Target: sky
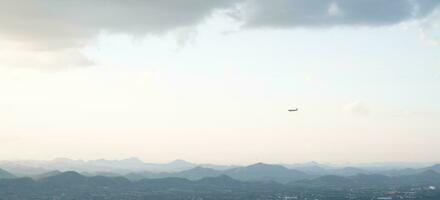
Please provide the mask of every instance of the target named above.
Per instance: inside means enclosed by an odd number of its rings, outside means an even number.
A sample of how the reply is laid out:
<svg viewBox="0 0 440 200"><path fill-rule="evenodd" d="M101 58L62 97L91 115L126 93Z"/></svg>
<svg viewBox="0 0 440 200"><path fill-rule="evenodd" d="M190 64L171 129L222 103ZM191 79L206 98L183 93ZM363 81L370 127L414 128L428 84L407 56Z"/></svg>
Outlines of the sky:
<svg viewBox="0 0 440 200"><path fill-rule="evenodd" d="M69 158L78 159L121 159L134 156L149 162L167 162L178 158L200 163L245 164L258 162L279 163L292 163L313 161L338 163L381 162L401 161L410 162L440 162L440 1L434 0L231 0L142 0L76 0L0 0L0 118L0 160ZM299 112L287 112L293 108L298 108Z"/></svg>

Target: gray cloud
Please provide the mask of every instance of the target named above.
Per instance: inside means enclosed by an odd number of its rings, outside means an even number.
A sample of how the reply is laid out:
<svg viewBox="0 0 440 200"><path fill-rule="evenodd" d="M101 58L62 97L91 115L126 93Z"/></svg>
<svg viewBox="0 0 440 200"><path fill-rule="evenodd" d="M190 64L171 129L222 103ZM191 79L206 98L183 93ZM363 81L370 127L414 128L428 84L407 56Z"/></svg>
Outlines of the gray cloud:
<svg viewBox="0 0 440 200"><path fill-rule="evenodd" d="M187 27L199 23L218 9L227 9L236 10L233 15L243 22L246 27L325 27L341 25L352 25L375 26L395 24L406 20L422 18L433 12L440 4L439 0L269 0L146 0L13 0L0 0L0 38L26 43L36 49L50 49L80 47L87 43L102 31L113 33L126 33L134 35L159 34L179 28ZM239 9L234 9L237 4L244 5Z"/></svg>
<svg viewBox="0 0 440 200"><path fill-rule="evenodd" d="M200 23L216 11L224 9L229 10L229 14L244 24L244 28L276 28L352 26L380 26L391 25L409 20L425 19L436 11L440 11L440 0L0 0L0 44L7 42L26 50L41 50L49 52L69 52L62 55L68 60L68 56L72 56L80 63L91 63L85 57L81 56L78 50L91 42L102 32L113 33L123 33L138 36L149 34L162 34L169 31L178 30L191 30L187 28ZM433 43L438 44L437 18L433 18L434 22L425 23L420 35ZM182 44L191 37L194 33L182 32L177 39ZM48 61L57 60L45 55L34 59ZM9 60L14 64L20 60Z"/></svg>
<svg viewBox="0 0 440 200"><path fill-rule="evenodd" d="M211 14L214 10L229 7L237 0L218 0L214 1L198 0L74 0L0 0L0 38L6 38L10 40L15 40L32 44L35 48L42 49L49 49L71 47L78 47L83 45L102 31L114 33L126 33L135 35L152 34L158 34L182 27L190 26L198 23Z"/></svg>
<svg viewBox="0 0 440 200"><path fill-rule="evenodd" d="M433 12L440 5L440 1L436 0L273 0L269 1L265 0L248 0L239 11L235 15L244 21L244 26L252 28L259 27L289 28L292 27L321 27L344 26L378 26L391 25L413 19L419 19L425 17Z"/></svg>

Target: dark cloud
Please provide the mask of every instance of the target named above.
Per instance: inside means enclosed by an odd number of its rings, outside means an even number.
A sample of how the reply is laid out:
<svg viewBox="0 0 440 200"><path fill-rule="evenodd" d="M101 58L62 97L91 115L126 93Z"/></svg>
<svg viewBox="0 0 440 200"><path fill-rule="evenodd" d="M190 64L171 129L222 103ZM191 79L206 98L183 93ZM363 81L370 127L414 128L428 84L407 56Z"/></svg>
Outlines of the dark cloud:
<svg viewBox="0 0 440 200"><path fill-rule="evenodd" d="M279 28L302 27L320 27L343 26L377 26L392 25L409 20L422 18L433 12L440 4L440 0L273 0L269 1L265 0L248 0L239 11L237 15L244 23L245 27L272 27Z"/></svg>

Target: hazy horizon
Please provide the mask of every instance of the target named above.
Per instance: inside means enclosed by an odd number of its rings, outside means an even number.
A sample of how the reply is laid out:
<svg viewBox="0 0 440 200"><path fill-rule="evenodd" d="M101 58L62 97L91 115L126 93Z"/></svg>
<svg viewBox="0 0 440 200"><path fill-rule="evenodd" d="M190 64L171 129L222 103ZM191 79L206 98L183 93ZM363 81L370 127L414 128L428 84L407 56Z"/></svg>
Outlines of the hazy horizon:
<svg viewBox="0 0 440 200"><path fill-rule="evenodd" d="M335 0L304 1L300 0L196 0L138 1L98 0L92 1L0 0L0 118L0 160L49 160L60 157L89 160L104 158L117 159L137 157L146 162L165 163L178 158L198 163L234 164L269 163L300 163L313 161L331 163L413 162L422 163L440 162L440 0L361 0L357 1ZM297 107L298 112L287 112Z"/></svg>
<svg viewBox="0 0 440 200"><path fill-rule="evenodd" d="M209 165L232 166L247 166L261 163L273 165L296 165L303 166L312 165L310 166L319 165L323 165L335 167L352 167L371 166L375 166L382 167L387 166L391 168L413 167L417 168L423 166L430 166L440 164L440 161L424 162L398 161L370 162L352 162L348 161L342 162L322 162L314 160L299 162L294 161L286 162L267 162L261 161L249 162L235 163L223 162L225 163L217 162L212 163L210 162L193 162L193 161L180 158L164 161L156 162L136 157L117 158L111 159L106 158L86 159L77 158L59 157L44 160L42 159L22 159L0 160L0 162L25 162L29 161L44 162L60 161L67 160L84 162L97 161L123 161L138 160L144 163L149 164L168 164L177 162L188 163L196 165Z"/></svg>

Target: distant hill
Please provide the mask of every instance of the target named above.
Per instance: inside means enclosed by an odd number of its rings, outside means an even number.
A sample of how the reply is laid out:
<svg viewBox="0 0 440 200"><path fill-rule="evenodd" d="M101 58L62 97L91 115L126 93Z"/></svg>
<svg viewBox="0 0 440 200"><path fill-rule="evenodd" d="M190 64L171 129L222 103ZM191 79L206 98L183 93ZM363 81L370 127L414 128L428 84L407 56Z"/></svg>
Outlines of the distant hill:
<svg viewBox="0 0 440 200"><path fill-rule="evenodd" d="M335 169L330 172L330 173L335 175L344 176L352 176L360 174L366 174L370 173L366 170L354 167L343 167L345 168Z"/></svg>
<svg viewBox="0 0 440 200"><path fill-rule="evenodd" d="M435 185L440 185L440 173L437 172L433 170L428 170L417 174L404 176L395 177L396 180L400 182L403 182L410 183L414 185L424 184Z"/></svg>
<svg viewBox="0 0 440 200"><path fill-rule="evenodd" d="M0 167L8 172L21 177L32 177L38 179L47 176L56 171L76 171L87 176L93 176L100 175L110 177L120 176L122 175L131 180L140 180L145 178L152 179L171 177L185 178L191 180L197 180L208 177L216 177L224 174L238 180L249 181L275 181L282 183L309 178L331 175L343 176L347 177L362 174L379 174L389 176L405 176L418 174L425 171L430 170L440 173L440 164L426 167L428 165L419 165L423 168L389 168L386 164L366 165L357 165L360 166L368 166L368 168L364 167L338 167L327 164L322 164L315 162L311 162L299 164L283 165L278 165L259 163L248 166L236 166L205 164L196 164L179 159L168 163L148 163L136 158L132 158L117 160L109 160L103 159L86 161L63 158L58 158L50 161L0 161ZM389 166L401 166L396 163ZM419 166L413 164L407 166Z"/></svg>
<svg viewBox="0 0 440 200"><path fill-rule="evenodd" d="M439 173L440 173L440 164L437 164L426 168L422 168L426 171L431 170L436 172Z"/></svg>
<svg viewBox="0 0 440 200"><path fill-rule="evenodd" d="M218 176L222 174L222 173L223 172L212 169L200 167L196 167L191 169L177 172L164 172L160 173L146 172L136 172L130 173L125 175L125 177L133 181L145 179L155 179L172 177L175 178L182 178L190 180L197 180L208 177L213 177Z"/></svg>
<svg viewBox="0 0 440 200"><path fill-rule="evenodd" d="M59 173L54 171L50 176L39 179L22 178L10 179L0 179L0 199L7 199L191 199L195 197L206 197L206 199L240 199L258 199L259 195L265 196L264 200L290 191L296 194L304 194L312 192L319 193L323 195L342 195L334 199L343 199L345 193L342 191L365 191L367 195L372 191L389 191L398 188L425 188L429 186L440 187L440 173L430 170L414 175L392 177L376 174L360 174L353 176L348 176L327 175L308 179L298 180L283 184L267 180L270 179L279 178L283 175L291 178L292 171L283 167L259 163L251 166L230 170L249 177L245 177L257 181L248 181L238 180L227 175L222 175L214 177L208 177L197 180L189 180L184 178L174 177L151 179L144 179L137 181L131 181L123 177L85 176L73 171ZM196 167L193 172L206 169ZM261 176L254 175L258 172L262 172ZM430 191L429 195L437 195ZM288 179L280 179L284 182Z"/></svg>
<svg viewBox="0 0 440 200"><path fill-rule="evenodd" d="M350 179L345 177L333 175L326 175L317 178L301 180L300 181L292 182L288 185L290 185L294 187L303 187L322 188L340 188L350 186L354 182Z"/></svg>
<svg viewBox="0 0 440 200"><path fill-rule="evenodd" d="M0 166L12 171L15 171L26 176L33 176L48 172L57 170L64 171L78 171L91 173L102 172L108 172L120 174L125 173L146 171L157 172L174 172L191 169L198 165L182 160L177 160L167 163L146 163L136 158L131 158L119 160L109 160L103 159L86 161L80 160L74 160L66 158L58 158L50 161L4 161L0 162Z"/></svg>
<svg viewBox="0 0 440 200"><path fill-rule="evenodd" d="M173 176L178 177L185 178L191 180L197 180L209 177L216 177L222 175L223 173L224 172L208 168L200 167L195 167L195 168L179 172L174 173Z"/></svg>
<svg viewBox="0 0 440 200"><path fill-rule="evenodd" d="M296 180L300 180L308 177L308 175L303 172L296 170L292 169L288 169L280 165L272 165L261 163L256 164L245 167L240 167L231 169L224 171L224 174L236 179L246 181L274 181L282 183L285 183Z"/></svg>
<svg viewBox="0 0 440 200"><path fill-rule="evenodd" d="M1 169L0 170L0 179L9 179L16 178L16 176L9 172L5 170Z"/></svg>
<svg viewBox="0 0 440 200"><path fill-rule="evenodd" d="M241 182L230 177L226 175L220 175L222 176L214 177L209 177L201 179L198 181L197 182L198 184L210 186L216 186L225 188L228 187L233 187L237 188L238 187L242 187L244 184Z"/></svg>
<svg viewBox="0 0 440 200"><path fill-rule="evenodd" d="M201 167L196 167L191 169L178 172L170 173L156 173L146 172L134 173L130 173L124 176L131 180L152 179L171 177L183 178L191 180L199 180L204 178L213 177L217 177L222 175L226 175L235 179L243 181L275 181L280 183L284 183L309 177L308 175L300 171L286 168L280 165L272 165L261 163L256 164L244 167L238 167L222 171Z"/></svg>
<svg viewBox="0 0 440 200"><path fill-rule="evenodd" d="M44 179L54 176L61 174L62 172L58 170L53 170L55 171L52 171L41 174L34 176L32 177L36 180Z"/></svg>
<svg viewBox="0 0 440 200"><path fill-rule="evenodd" d="M377 174L360 174L353 176L346 177L342 176L330 175L323 176L311 179L302 180L289 183L290 186L299 187L308 187L331 188L345 188L360 187L383 188L399 186L426 186L431 185L436 186L440 186L440 174L432 170L428 170L417 174L401 176L393 177Z"/></svg>

